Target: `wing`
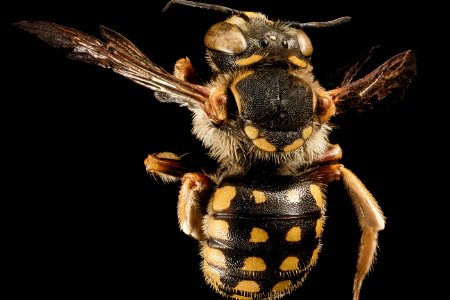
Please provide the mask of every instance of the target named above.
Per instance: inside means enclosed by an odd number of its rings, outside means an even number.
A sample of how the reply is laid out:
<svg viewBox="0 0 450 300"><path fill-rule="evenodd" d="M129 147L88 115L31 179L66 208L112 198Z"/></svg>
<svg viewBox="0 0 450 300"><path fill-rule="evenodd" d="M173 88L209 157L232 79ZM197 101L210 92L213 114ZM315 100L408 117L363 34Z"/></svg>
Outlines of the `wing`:
<svg viewBox="0 0 450 300"><path fill-rule="evenodd" d="M376 69L364 77L355 81L351 81L355 73L360 69L358 65L344 78L343 85L335 89L327 91L337 107L337 113L353 110L362 111L373 106L377 102L384 99L391 94L397 93L401 99L412 80L416 75L416 62L414 53L409 50L396 55L388 60Z"/></svg>
<svg viewBox="0 0 450 300"><path fill-rule="evenodd" d="M210 97L211 91L206 86L194 84L177 78L154 63L143 54L135 45L122 35L101 25L101 34L105 42L75 29L49 22L39 21L23 21L15 24L19 28L35 35L52 46L72 49L68 56L71 59L78 60L110 69L119 74L133 81L154 91L157 99L162 102L173 102L191 109L198 108L205 110L215 122L215 112L212 108ZM226 101L221 97L221 103Z"/></svg>
<svg viewBox="0 0 450 300"><path fill-rule="evenodd" d="M350 84L357 75L368 61L369 61L373 53L379 46L374 46L369 49L363 52L358 59L357 59L352 63L341 69L346 70L341 82L338 87L341 87Z"/></svg>

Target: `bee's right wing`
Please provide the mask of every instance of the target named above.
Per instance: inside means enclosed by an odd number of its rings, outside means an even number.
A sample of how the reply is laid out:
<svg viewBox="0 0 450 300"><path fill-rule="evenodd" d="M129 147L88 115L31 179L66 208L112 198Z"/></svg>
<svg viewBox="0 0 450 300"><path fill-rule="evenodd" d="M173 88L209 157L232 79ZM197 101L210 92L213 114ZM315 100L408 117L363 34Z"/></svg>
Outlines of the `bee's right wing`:
<svg viewBox="0 0 450 300"><path fill-rule="evenodd" d="M14 24L19 28L35 35L52 46L73 49L68 58L82 61L110 69L133 81L154 91L157 99L162 102L174 102L192 109L199 108L204 110L214 122L220 122L223 118L226 100L226 95L211 97L212 92L208 87L191 83L177 78L154 63L143 54L135 45L122 35L101 25L101 34L105 41L96 38L75 29L49 22L41 21L23 21Z"/></svg>

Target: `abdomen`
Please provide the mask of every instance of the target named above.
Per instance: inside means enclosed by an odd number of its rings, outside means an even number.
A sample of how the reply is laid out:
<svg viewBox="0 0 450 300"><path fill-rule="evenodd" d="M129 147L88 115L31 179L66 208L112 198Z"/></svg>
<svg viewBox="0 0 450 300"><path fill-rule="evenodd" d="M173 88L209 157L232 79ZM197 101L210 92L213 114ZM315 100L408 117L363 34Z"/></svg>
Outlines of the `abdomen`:
<svg viewBox="0 0 450 300"><path fill-rule="evenodd" d="M219 293L226 297L234 299L250 299L277 298L290 293L299 287L316 261L320 250L320 241L324 218L324 199L319 186L309 181L300 180L295 177L272 177L269 182L232 179L223 182L214 193L210 200L204 229L208 238L201 243L202 268L206 281Z"/></svg>

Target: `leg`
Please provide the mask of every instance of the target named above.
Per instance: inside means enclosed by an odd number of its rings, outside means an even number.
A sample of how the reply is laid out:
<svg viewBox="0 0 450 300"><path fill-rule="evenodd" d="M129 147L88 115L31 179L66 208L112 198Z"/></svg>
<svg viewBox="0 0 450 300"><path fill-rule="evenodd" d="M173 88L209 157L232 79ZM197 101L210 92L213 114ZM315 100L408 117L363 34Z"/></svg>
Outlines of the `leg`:
<svg viewBox="0 0 450 300"><path fill-rule="evenodd" d="M209 158L186 155L179 156L170 152L159 152L148 155L144 162L146 169L150 174L159 176L164 182L173 182L182 178L187 173L213 173L217 167L213 161Z"/></svg>
<svg viewBox="0 0 450 300"><path fill-rule="evenodd" d="M323 123L327 122L336 112L336 108L334 103L329 95L325 93L320 93L322 94L317 95L317 115L319 119L320 122Z"/></svg>
<svg viewBox="0 0 450 300"><path fill-rule="evenodd" d="M186 173L182 179L182 185L179 194L178 205L177 210L180 229L185 233L193 237L198 240L204 240L205 238L202 227L203 223L203 218L206 213L204 202L208 200L210 195L211 180L205 175L198 173Z"/></svg>
<svg viewBox="0 0 450 300"><path fill-rule="evenodd" d="M322 166L314 170L310 175L315 181L327 184L332 181L337 180L342 180L354 206L362 233L360 243L359 253L353 287L353 300L359 300L360 291L363 280L369 271L374 261L377 247L378 232L384 229L385 225L385 219L382 212L375 199L360 180L356 176L356 175L342 165L335 162L342 154L338 145L330 145L329 150L316 162L331 162L332 164Z"/></svg>
<svg viewBox="0 0 450 300"><path fill-rule="evenodd" d="M199 240L205 239L202 228L203 218L206 212L205 208L207 204L203 203L209 199L212 182L209 177L200 172L200 167L181 160L181 157L169 152L162 152L160 153L152 154L147 157L144 163L148 172L154 175L158 175L163 181L168 182L175 181L181 179L182 185L179 193L177 211L180 229L185 233Z"/></svg>
<svg viewBox="0 0 450 300"><path fill-rule="evenodd" d="M342 151L341 147L337 144L329 144L328 148L320 157L316 158L313 162L313 164L317 164L330 163L336 162L342 158Z"/></svg>
<svg viewBox="0 0 450 300"><path fill-rule="evenodd" d="M146 167L147 172L153 175L157 175L165 182L173 182L181 178L184 174L188 172L185 167L180 157L173 153L169 152L161 152L159 153L151 154L145 159L144 163Z"/></svg>
<svg viewBox="0 0 450 300"><path fill-rule="evenodd" d="M178 60L175 64L174 69L174 76L181 80L196 84L199 84L200 82L198 78L197 74L189 58L187 56L186 58L182 58Z"/></svg>
<svg viewBox="0 0 450 300"><path fill-rule="evenodd" d="M362 182L358 179L354 173L342 166L340 169L341 177L355 208L359 223L362 233L355 277L353 287L353 300L359 300L360 289L363 281L368 272L369 272L375 258L377 246L378 231L383 230L385 226L385 218L375 199L372 195L366 188Z"/></svg>
<svg viewBox="0 0 450 300"><path fill-rule="evenodd" d="M227 118L227 98L225 88L218 88L220 89L208 90L209 96L209 100L204 103L204 110L213 121L214 123L219 124ZM188 57L179 59L175 64L174 71L174 76L179 79L191 83L196 84L200 84L200 81L194 68L191 62Z"/></svg>

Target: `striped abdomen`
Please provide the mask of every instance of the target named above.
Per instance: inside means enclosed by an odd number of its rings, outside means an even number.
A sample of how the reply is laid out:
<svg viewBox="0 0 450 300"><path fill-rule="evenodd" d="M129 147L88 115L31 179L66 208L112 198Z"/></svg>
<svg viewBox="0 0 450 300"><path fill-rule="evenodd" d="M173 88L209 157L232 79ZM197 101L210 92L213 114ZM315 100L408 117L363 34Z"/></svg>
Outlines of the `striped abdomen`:
<svg viewBox="0 0 450 300"><path fill-rule="evenodd" d="M299 180L294 177L272 177L269 183L253 182L249 183L237 180L229 180L222 183L212 196L208 208L208 215L205 221L205 229L208 239L201 244L201 251L203 259L202 268L207 282L221 295L234 299L249 299L278 298L291 292L301 285L311 267L315 264L320 250L320 240L324 219L324 200L320 187L312 182Z"/></svg>

